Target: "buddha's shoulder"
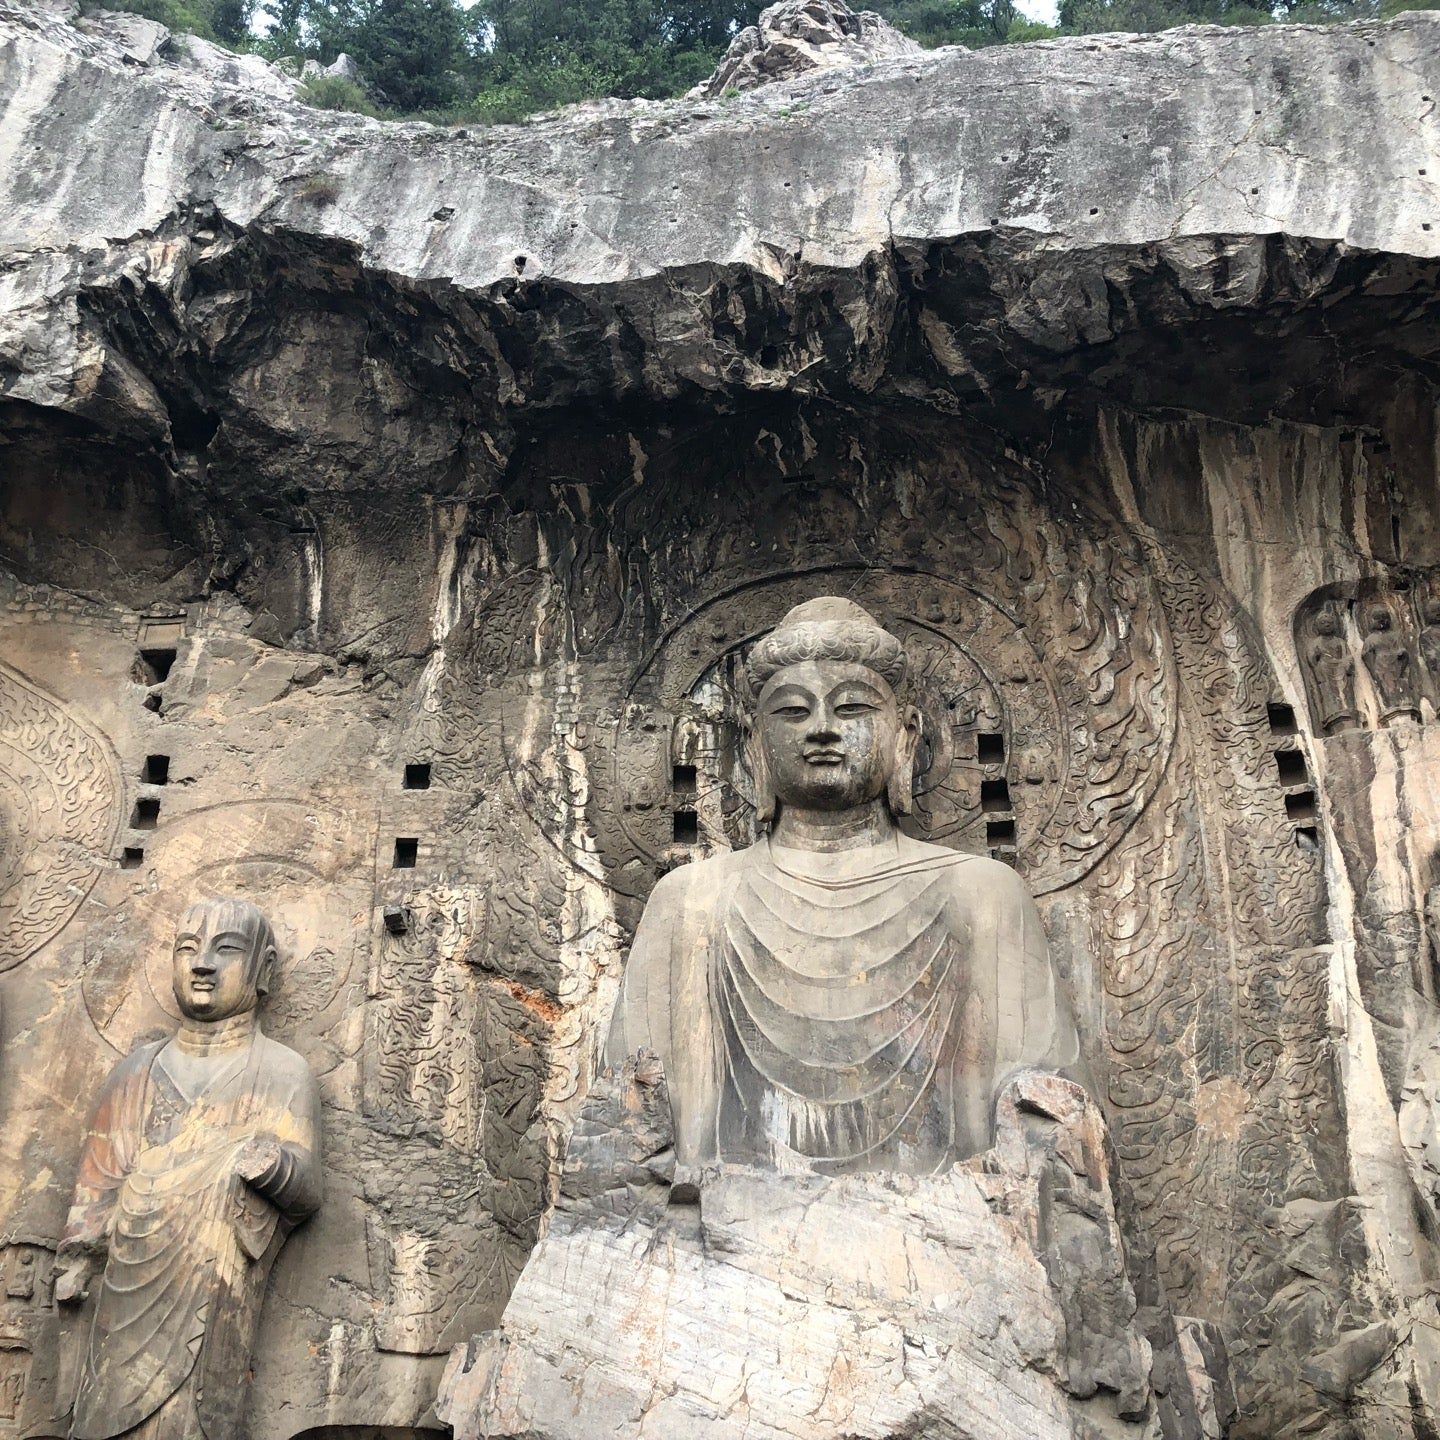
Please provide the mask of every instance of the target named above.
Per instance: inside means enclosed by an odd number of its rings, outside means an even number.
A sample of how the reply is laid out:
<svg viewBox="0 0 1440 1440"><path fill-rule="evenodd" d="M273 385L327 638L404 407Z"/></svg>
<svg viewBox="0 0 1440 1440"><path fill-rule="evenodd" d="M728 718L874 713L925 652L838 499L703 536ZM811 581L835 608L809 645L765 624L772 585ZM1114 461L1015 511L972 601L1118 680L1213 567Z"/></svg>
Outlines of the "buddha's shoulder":
<svg viewBox="0 0 1440 1440"><path fill-rule="evenodd" d="M1010 865L990 857L955 851L943 846L906 837L901 846L902 857L906 864L925 865L934 864L938 875L956 895L972 901L990 901L994 903L1019 903L1029 898L1029 891L1023 880Z"/></svg>
<svg viewBox="0 0 1440 1440"><path fill-rule="evenodd" d="M746 848L688 862L669 871L659 879L647 903L647 909L683 909L706 903L727 893L735 878L751 861L751 848Z"/></svg>

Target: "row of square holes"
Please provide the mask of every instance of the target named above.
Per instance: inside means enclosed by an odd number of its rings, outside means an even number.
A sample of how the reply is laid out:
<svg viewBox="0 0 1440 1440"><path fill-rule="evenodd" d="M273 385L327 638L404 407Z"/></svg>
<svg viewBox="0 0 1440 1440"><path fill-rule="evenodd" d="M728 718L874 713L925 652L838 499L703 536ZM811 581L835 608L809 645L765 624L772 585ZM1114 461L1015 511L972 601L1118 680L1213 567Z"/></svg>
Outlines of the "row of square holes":
<svg viewBox="0 0 1440 1440"><path fill-rule="evenodd" d="M997 817L986 821L986 844L993 851L1014 849L1017 833L1007 781L1000 778L983 780L981 786L981 812ZM699 842L698 812L695 807L698 777L694 765L675 765L672 774L672 791L676 804L673 812L672 831L674 843L691 847ZM982 765L998 765L1004 762L1005 748L1003 734L983 733L978 736L977 757Z"/></svg>
<svg viewBox="0 0 1440 1440"><path fill-rule="evenodd" d="M391 868L398 869L415 868L418 860L419 837L395 837ZM429 762L410 762L403 767L402 788L406 790L428 790L431 786L432 768Z"/></svg>
<svg viewBox="0 0 1440 1440"><path fill-rule="evenodd" d="M1315 795L1313 789L1297 790L1292 787L1308 784L1310 778L1303 753L1295 748L1276 748L1274 755L1281 784L1288 787L1285 801L1287 816L1297 824L1297 845L1317 844ZM993 817L986 824L986 844L992 853L1015 849L1017 828L1007 780L1001 777L981 781L981 811ZM699 820L696 806L698 775L695 765L675 765L672 772L672 792L676 803L672 820L673 841L678 845L691 846L699 843ZM1003 734L981 733L977 738L977 760L984 766L1002 765L1006 754ZM1272 703L1267 709L1271 731L1279 738L1299 734L1292 706ZM392 869L414 868L418 860L419 837L395 837ZM404 766L402 787L411 791L431 788L431 764L413 761ZM158 815L158 801L142 803L152 803Z"/></svg>
<svg viewBox="0 0 1440 1440"><path fill-rule="evenodd" d="M147 647L139 649L132 673L133 682L147 687L147 693L142 703L146 709L158 714L161 708L161 698L155 687L166 683L179 653L175 647ZM157 829L161 803L157 797L141 797L137 802L129 824L132 830L146 831ZM169 782L169 756L159 754L147 756L141 776L142 784L162 786ZM136 845L123 847L120 862L122 869L139 869L144 863L144 847Z"/></svg>
<svg viewBox="0 0 1440 1440"><path fill-rule="evenodd" d="M1285 792L1285 815L1295 826L1294 839L1298 848L1312 852L1318 849L1317 800L1304 754L1297 746L1277 745L1273 751L1278 777ZM1293 707L1283 703L1267 704L1267 717L1272 736L1279 740L1286 740L1299 735L1299 729Z"/></svg>
<svg viewBox="0 0 1440 1440"><path fill-rule="evenodd" d="M157 829L161 805L160 798L152 796L141 796L137 800L130 822L130 830L148 831ZM147 755L141 774L141 783L151 786L163 786L169 783L170 756L159 754ZM137 869L143 864L144 851L142 846L127 846L122 850L121 869Z"/></svg>

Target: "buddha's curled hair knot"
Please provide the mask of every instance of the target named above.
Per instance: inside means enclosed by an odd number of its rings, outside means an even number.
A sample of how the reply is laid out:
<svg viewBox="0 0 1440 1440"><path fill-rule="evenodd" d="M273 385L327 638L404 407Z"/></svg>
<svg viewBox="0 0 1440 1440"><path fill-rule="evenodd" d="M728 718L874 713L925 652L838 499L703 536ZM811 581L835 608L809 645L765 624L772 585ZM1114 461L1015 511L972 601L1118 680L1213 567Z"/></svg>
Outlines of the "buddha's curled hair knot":
<svg viewBox="0 0 1440 1440"><path fill-rule="evenodd" d="M746 662L748 680L757 695L774 674L789 665L823 659L844 661L864 665L883 677L892 688L897 690L905 675L906 657L901 641L887 631L861 606L841 597L827 596L810 600L790 610L777 627L755 645Z"/></svg>

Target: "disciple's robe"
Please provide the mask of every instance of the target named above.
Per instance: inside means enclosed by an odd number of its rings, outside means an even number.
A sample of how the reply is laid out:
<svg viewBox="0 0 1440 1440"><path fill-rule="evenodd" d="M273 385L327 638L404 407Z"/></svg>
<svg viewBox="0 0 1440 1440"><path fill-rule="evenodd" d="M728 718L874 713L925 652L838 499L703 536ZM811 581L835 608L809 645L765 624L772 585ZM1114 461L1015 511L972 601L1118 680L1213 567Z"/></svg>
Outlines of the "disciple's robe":
<svg viewBox="0 0 1440 1440"><path fill-rule="evenodd" d="M925 1174L990 1147L995 1095L1007 1076L1028 1066L1081 1077L1076 1032L1051 966L1038 914L1019 877L1006 865L897 836L885 844L831 854L783 850L764 839L743 851L683 867L666 876L649 901L634 943L606 1058L613 1064L643 1048L658 1053L667 1076L681 1166L727 1162L833 1172L887 1170Z"/></svg>
<svg viewBox="0 0 1440 1440"><path fill-rule="evenodd" d="M108 1254L73 1418L73 1440L103 1440L132 1433L147 1440L228 1440L238 1432L254 1335L270 1265L291 1227L319 1207L319 1101L314 1079L302 1058L244 1023L192 1028L219 1032L184 1054L184 1037L141 1047L117 1067L104 1088L83 1154L76 1194L62 1243ZM281 1142L280 1159L252 1185L240 1179L235 1168L246 1143L259 1136Z"/></svg>

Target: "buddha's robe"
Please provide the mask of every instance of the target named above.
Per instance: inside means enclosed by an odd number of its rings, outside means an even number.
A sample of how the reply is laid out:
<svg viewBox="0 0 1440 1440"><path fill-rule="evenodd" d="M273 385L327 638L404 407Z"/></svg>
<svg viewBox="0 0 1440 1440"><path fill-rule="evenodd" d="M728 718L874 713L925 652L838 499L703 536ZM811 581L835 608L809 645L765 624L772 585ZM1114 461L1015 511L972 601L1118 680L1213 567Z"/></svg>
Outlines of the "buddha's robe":
<svg viewBox="0 0 1440 1440"><path fill-rule="evenodd" d="M1021 880L1008 866L898 836L887 844L829 855L782 849L764 839L746 850L680 868L663 878L647 905L635 940L607 1050L611 1064L643 1048L657 1052L666 1072L676 1130L677 1161L689 1168L724 1162L835 1172L883 1169L926 1174L990 1147L996 1093L1007 1077L1028 1066L1080 1077L1077 1034L1052 970L1038 913Z"/></svg>
<svg viewBox="0 0 1440 1440"><path fill-rule="evenodd" d="M74 1440L100 1440L131 1434L150 1440L227 1440L239 1432L254 1332L271 1263L291 1227L319 1207L319 1092L302 1057L244 1025L201 1053L184 1053L175 1039L143 1046L115 1068L102 1093L81 1162L78 1184L63 1243L107 1255L72 1423ZM247 1142L260 1136L281 1142L280 1159L251 1185L239 1178L236 1165Z"/></svg>

